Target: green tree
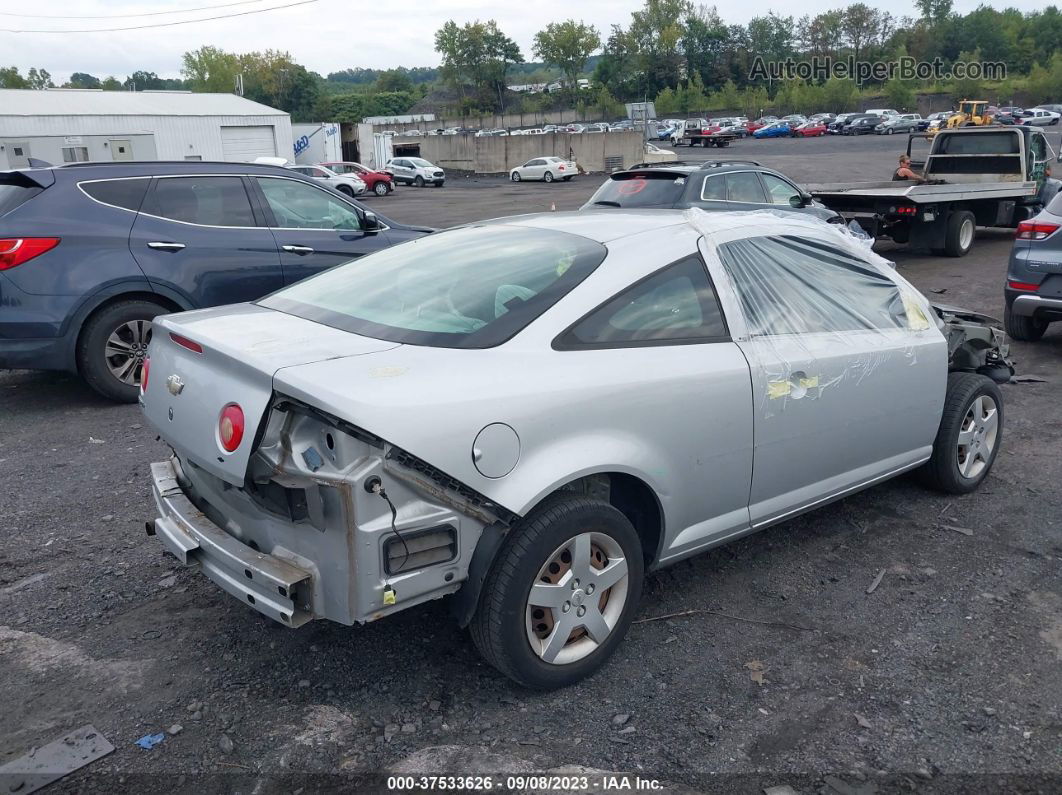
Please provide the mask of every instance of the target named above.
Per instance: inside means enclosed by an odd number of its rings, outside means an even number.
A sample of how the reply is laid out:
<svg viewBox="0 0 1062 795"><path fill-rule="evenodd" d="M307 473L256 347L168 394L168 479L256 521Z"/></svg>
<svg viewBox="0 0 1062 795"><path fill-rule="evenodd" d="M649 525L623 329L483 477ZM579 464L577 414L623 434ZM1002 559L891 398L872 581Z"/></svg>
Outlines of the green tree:
<svg viewBox="0 0 1062 795"><path fill-rule="evenodd" d="M500 30L494 20L484 23L477 20L460 27L452 19L435 33L435 49L442 57L441 73L446 81L463 92L470 86L478 96L478 100L491 103L500 111L504 109L507 74L512 65L523 62L523 57L517 44Z"/></svg>
<svg viewBox="0 0 1062 795"><path fill-rule="evenodd" d="M708 108L709 102L699 73L694 73L691 79L687 81L684 95L682 98L682 110L686 112L692 112L703 111Z"/></svg>
<svg viewBox="0 0 1062 795"><path fill-rule="evenodd" d="M102 81L100 86L103 90L108 91L123 90L123 84L113 76L109 76Z"/></svg>
<svg viewBox="0 0 1062 795"><path fill-rule="evenodd" d="M592 107L594 111L598 114L599 118L606 119L613 118L623 115L625 110L623 105L611 94L606 86L601 86L596 93Z"/></svg>
<svg viewBox="0 0 1062 795"><path fill-rule="evenodd" d="M906 111L915 106L916 100L916 94L911 82L897 79L888 81L885 85L885 95L890 106L902 112Z"/></svg>
<svg viewBox="0 0 1062 795"><path fill-rule="evenodd" d="M73 72L67 86L72 88L91 89L97 89L101 87L101 81L91 74L79 72Z"/></svg>
<svg viewBox="0 0 1062 795"><path fill-rule="evenodd" d="M239 73L240 65L238 56L212 46L205 46L196 50L184 53L182 60L182 73L192 91L222 93L234 91L236 77Z"/></svg>
<svg viewBox="0 0 1062 795"><path fill-rule="evenodd" d="M44 69L30 68L27 74L26 82L28 83L28 87L32 89L41 90L55 87L51 79L50 73Z"/></svg>
<svg viewBox="0 0 1062 795"><path fill-rule="evenodd" d="M638 88L643 95L654 95L665 87L679 85L684 65L682 42L685 31L684 21L692 11L692 3L688 0L645 0L645 5L639 10L632 13L629 35L638 55L638 70L642 78L642 83Z"/></svg>
<svg viewBox="0 0 1062 795"><path fill-rule="evenodd" d="M122 85L128 90L158 90L166 88L166 81L158 77L157 73L139 70L127 77Z"/></svg>
<svg viewBox="0 0 1062 795"><path fill-rule="evenodd" d="M14 66L9 67L0 68L0 88L9 88L24 89L30 87L25 78L21 75L20 70Z"/></svg>
<svg viewBox="0 0 1062 795"><path fill-rule="evenodd" d="M831 111L842 112L853 110L857 105L859 97L859 92L854 80L832 77L823 84L822 105Z"/></svg>
<svg viewBox="0 0 1062 795"><path fill-rule="evenodd" d="M534 51L536 56L546 63L553 65L561 70L565 78L566 87L573 101L578 91L578 78L590 56L602 46L597 28L571 19L559 23L551 23L544 29L536 34L534 40Z"/></svg>
<svg viewBox="0 0 1062 795"><path fill-rule="evenodd" d="M678 104L675 93L669 86L657 94L654 101L654 105L658 115L678 113L681 110Z"/></svg>
<svg viewBox="0 0 1062 795"><path fill-rule="evenodd" d="M405 69L392 69L380 73L375 82L374 87L376 92L412 92L414 88L414 84Z"/></svg>

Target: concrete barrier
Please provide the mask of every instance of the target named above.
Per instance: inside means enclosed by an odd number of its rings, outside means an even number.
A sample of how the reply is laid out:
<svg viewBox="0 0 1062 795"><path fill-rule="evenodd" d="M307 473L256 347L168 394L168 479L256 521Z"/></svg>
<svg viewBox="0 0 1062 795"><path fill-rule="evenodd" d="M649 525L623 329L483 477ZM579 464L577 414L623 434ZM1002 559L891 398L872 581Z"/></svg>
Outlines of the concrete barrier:
<svg viewBox="0 0 1062 795"><path fill-rule="evenodd" d="M427 136L408 138L396 137L396 143L405 142L419 144L420 156L444 168L481 174L501 174L536 157L554 156L573 159L587 172L604 172L628 167L645 160L641 132L599 134L578 134L556 133L532 135L477 137L473 135Z"/></svg>

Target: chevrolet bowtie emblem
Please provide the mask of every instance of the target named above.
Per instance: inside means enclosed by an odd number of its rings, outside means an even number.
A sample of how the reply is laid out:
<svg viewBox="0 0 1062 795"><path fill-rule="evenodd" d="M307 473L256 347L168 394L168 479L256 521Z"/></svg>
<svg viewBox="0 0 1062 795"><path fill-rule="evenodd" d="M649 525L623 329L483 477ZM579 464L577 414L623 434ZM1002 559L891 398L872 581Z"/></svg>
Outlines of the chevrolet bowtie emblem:
<svg viewBox="0 0 1062 795"><path fill-rule="evenodd" d="M176 374L171 374L167 380L167 388L170 393L175 396L180 394L185 385L181 378Z"/></svg>

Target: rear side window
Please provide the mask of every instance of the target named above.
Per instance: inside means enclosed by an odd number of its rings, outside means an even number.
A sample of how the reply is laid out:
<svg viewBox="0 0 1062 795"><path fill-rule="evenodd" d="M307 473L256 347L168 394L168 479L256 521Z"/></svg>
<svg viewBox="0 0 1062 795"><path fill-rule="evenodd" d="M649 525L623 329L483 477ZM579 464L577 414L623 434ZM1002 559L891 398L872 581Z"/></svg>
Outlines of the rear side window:
<svg viewBox="0 0 1062 795"><path fill-rule="evenodd" d="M762 336L901 328L910 326L907 311L897 284L870 265L835 247L798 236L773 236L742 239L720 245L721 261L733 280L752 336Z"/></svg>
<svg viewBox="0 0 1062 795"><path fill-rule="evenodd" d="M591 347L622 347L642 345L716 341L727 337L727 330L717 296L700 257L691 256L664 268L620 293L592 312L559 337L554 347L561 350Z"/></svg>
<svg viewBox="0 0 1062 795"><path fill-rule="evenodd" d="M151 214L173 220L208 226L245 227L255 226L254 215L241 177L196 176L191 177L161 178L157 180L152 197L145 209Z"/></svg>
<svg viewBox="0 0 1062 795"><path fill-rule="evenodd" d="M38 194L43 190L39 187L35 186L30 187L21 185L0 183L0 216L4 216Z"/></svg>
<svg viewBox="0 0 1062 795"><path fill-rule="evenodd" d="M80 188L89 196L96 201L109 205L133 211L138 211L143 201L144 196L150 183L150 179L119 179L80 183Z"/></svg>
<svg viewBox="0 0 1062 795"><path fill-rule="evenodd" d="M681 174L662 172L619 173L604 183L591 198L588 206L649 207L653 206L671 206L680 201L685 191L687 177Z"/></svg>

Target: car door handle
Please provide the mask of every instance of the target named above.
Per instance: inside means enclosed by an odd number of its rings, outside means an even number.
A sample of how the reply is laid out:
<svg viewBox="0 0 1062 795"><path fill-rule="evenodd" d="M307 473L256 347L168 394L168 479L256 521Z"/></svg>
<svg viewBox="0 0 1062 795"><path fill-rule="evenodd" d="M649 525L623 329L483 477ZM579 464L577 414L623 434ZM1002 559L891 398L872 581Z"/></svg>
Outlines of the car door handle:
<svg viewBox="0 0 1062 795"><path fill-rule="evenodd" d="M299 245L291 245L289 244L281 246L283 251L300 255L313 254L315 250L311 247Z"/></svg>
<svg viewBox="0 0 1062 795"><path fill-rule="evenodd" d="M177 242L154 241L146 243L148 247L155 250L159 250L175 252L186 248L185 244Z"/></svg>

